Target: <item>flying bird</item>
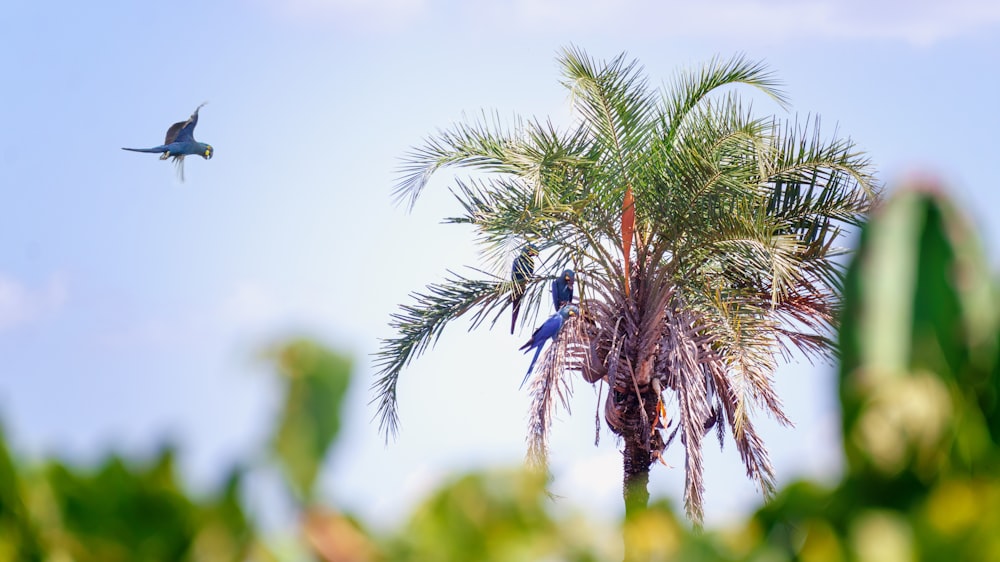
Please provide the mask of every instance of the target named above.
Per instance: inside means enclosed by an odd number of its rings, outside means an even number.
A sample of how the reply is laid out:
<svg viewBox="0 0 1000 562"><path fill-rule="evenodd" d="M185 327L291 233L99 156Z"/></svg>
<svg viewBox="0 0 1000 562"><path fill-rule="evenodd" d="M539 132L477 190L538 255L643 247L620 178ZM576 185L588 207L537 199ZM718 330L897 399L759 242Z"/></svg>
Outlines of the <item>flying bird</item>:
<svg viewBox="0 0 1000 562"><path fill-rule="evenodd" d="M521 388L527 380L530 375L544 345L546 341L550 339L554 340L559 333L565 321L570 317L579 315L579 308L575 305L570 304L563 307L560 311L549 318L538 328L534 332L531 337L519 350L523 350L526 354L532 348L536 349L535 353L520 387Z"/></svg>
<svg viewBox="0 0 1000 562"><path fill-rule="evenodd" d="M514 260L512 268L511 281L513 285L511 296L512 311L511 334L514 333L515 326L524 294L526 282L533 275L534 267L534 259L538 254L538 248L529 242L521 251L517 258Z"/></svg>
<svg viewBox="0 0 1000 562"><path fill-rule="evenodd" d="M208 102L200 104L187 120L175 123L168 128L163 145L143 149L133 148L122 148L123 150L147 153L161 153L160 159L162 160L172 157L177 167L180 179L184 182L184 174L183 163L186 155L200 155L206 160L212 158L214 151L213 147L209 144L196 141L193 136L193 132L198 122L198 112Z"/></svg>
<svg viewBox="0 0 1000 562"><path fill-rule="evenodd" d="M575 279L575 272L570 269L565 269L562 274L553 281L551 286L552 292L553 302L555 310L559 311L565 306L572 303L573 297L573 286Z"/></svg>

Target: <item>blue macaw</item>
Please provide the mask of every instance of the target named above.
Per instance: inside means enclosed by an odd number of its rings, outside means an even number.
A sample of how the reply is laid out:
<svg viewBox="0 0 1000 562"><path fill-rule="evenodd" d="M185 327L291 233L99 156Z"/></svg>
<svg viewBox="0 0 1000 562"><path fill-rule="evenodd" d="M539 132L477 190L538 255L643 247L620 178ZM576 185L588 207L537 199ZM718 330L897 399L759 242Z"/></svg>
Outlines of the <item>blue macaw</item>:
<svg viewBox="0 0 1000 562"><path fill-rule="evenodd" d="M536 349L535 353L524 378L521 384L521 388L527 380L532 371L535 364L546 341L550 339L554 340L559 333L565 321L570 317L579 315L579 308L575 305L570 304L565 306L557 313L550 317L538 328L534 332L529 340L518 350L522 350L526 353L532 348Z"/></svg>
<svg viewBox="0 0 1000 562"><path fill-rule="evenodd" d="M532 277L534 269L534 257L538 255L538 251L537 247L529 243L523 248L518 256L513 262L511 280L513 286L511 296L512 310L511 334L513 334L521 303L523 297L525 292L525 285L528 279Z"/></svg>
<svg viewBox="0 0 1000 562"><path fill-rule="evenodd" d="M193 132L198 122L198 111L208 102L200 104L190 117L185 121L174 123L167 131L164 144L155 147L143 149L131 148L121 148L124 150L148 153L161 153L160 159L163 160L173 156L181 181L184 181L183 161L186 155L200 155L206 160L212 158L214 150L210 144L198 142L193 138Z"/></svg>
<svg viewBox="0 0 1000 562"><path fill-rule="evenodd" d="M551 285L553 301L555 310L559 311L565 306L572 303L573 297L573 286L575 279L575 272L570 269L565 269L562 274L553 281Z"/></svg>

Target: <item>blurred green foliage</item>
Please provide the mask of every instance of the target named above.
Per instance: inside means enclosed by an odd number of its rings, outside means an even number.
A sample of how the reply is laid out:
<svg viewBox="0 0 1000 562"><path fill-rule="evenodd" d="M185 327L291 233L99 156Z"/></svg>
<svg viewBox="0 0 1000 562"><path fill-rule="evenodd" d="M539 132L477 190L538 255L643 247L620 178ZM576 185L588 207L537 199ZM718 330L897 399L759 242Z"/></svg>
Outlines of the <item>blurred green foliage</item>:
<svg viewBox="0 0 1000 562"><path fill-rule="evenodd" d="M123 562L245 560L251 548L254 535L238 496L240 477L235 471L220 491L212 497L195 500L179 485L172 449L163 449L150 463L128 462L114 455L109 456L100 466L92 469L73 467L54 460L16 474L9 456L0 453L2 497L0 508L0 560L69 560L83 562Z"/></svg>
<svg viewBox="0 0 1000 562"><path fill-rule="evenodd" d="M579 517L558 520L551 515L551 498L545 493L545 475L532 471L490 471L458 477L445 484L420 505L400 532L390 540L386 552L389 560L483 561L540 560L595 561L608 559L615 555L614 536Z"/></svg>
<svg viewBox="0 0 1000 562"><path fill-rule="evenodd" d="M919 184L898 190L862 229L858 251L847 269L840 334L841 362L838 380L847 471L839 482L826 486L804 480L788 485L742 524L695 533L667 502L654 502L647 510L615 527L564 510L547 495L543 476L529 471L486 471L454 477L425 499L398 529L372 533L360 520L315 503L315 478L337 434L351 370L351 361L311 341L297 339L270 352L285 385L285 403L269 445L302 511L296 541L307 556L326 561L404 560L465 561L572 560L649 560L780 562L1000 560L1000 311L997 287L970 222L935 185ZM171 448L145 464L111 456L97 468L81 468L53 461L30 467L21 466L0 437L0 560L134 561L302 559L274 554L256 530L240 501L241 471L234 470L222 489L206 498L194 498L178 481Z"/></svg>
<svg viewBox="0 0 1000 562"><path fill-rule="evenodd" d="M351 362L342 356L332 352L312 341L301 339L283 345L272 353L279 372L285 382L285 397L284 406L272 443L273 451L286 475L288 481L297 497L306 502L312 499L315 479L328 450L340 431L341 410L351 374Z"/></svg>
<svg viewBox="0 0 1000 562"><path fill-rule="evenodd" d="M43 559L43 549L24 500L22 483L13 460L10 456L2 430L0 433L0 560L17 560L34 561Z"/></svg>

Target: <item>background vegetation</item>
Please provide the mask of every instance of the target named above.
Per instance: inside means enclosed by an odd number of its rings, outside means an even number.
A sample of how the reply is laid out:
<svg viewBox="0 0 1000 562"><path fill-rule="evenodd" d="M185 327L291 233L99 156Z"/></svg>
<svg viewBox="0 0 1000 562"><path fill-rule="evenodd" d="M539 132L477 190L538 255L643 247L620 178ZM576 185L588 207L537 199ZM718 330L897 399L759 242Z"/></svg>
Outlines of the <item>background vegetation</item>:
<svg viewBox="0 0 1000 562"><path fill-rule="evenodd" d="M624 539L638 560L836 561L841 560L1000 560L1000 421L1000 321L996 286L970 222L934 184L915 182L894 194L864 227L845 281L845 307L840 325L839 385L846 471L833 487L806 481L789 483L747 520L731 528L694 532L669 503L657 502L617 528L607 528L559 509L559 500L548 497L543 476L516 469L457 475L425 499L398 528L376 533L356 519L316 500L314 478L339 430L340 411L351 372L350 361L314 342L299 340L283 344L268 355L285 384L285 406L275 422L267 463L278 467L299 512L299 533L291 548L262 535L242 499L245 468L234 467L224 485L210 494L193 494L178 477L171 447L144 461L112 455L96 466L74 466L56 459L27 464L0 439L0 560L153 561L198 560L614 560L622 557Z"/></svg>

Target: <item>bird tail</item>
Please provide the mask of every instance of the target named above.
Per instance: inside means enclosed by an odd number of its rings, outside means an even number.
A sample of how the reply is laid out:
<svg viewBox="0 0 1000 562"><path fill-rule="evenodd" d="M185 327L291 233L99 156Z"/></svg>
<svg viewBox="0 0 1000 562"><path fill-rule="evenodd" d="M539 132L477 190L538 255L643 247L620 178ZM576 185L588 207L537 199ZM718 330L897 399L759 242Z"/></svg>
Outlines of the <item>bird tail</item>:
<svg viewBox="0 0 1000 562"><path fill-rule="evenodd" d="M532 372L534 364L535 364L541 352L543 346L539 345L536 349L535 354L530 364L526 374L523 379L521 385L519 386L519 390L521 389L528 379L528 378Z"/></svg>
<svg viewBox="0 0 1000 562"><path fill-rule="evenodd" d="M518 316L521 303L521 296L514 296L512 306L513 311L512 312L511 329L510 333L514 334L516 322Z"/></svg>
<svg viewBox="0 0 1000 562"><path fill-rule="evenodd" d="M174 156L174 162L176 167L177 173L179 179L182 184L185 180L184 169L184 154Z"/></svg>
<svg viewBox="0 0 1000 562"><path fill-rule="evenodd" d="M138 148L130 148L122 147L122 150L138 152L145 153L162 153L166 152L166 149L162 147L146 148L142 149Z"/></svg>

